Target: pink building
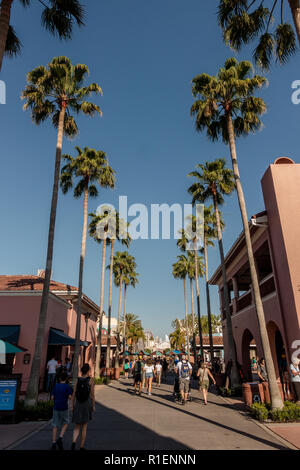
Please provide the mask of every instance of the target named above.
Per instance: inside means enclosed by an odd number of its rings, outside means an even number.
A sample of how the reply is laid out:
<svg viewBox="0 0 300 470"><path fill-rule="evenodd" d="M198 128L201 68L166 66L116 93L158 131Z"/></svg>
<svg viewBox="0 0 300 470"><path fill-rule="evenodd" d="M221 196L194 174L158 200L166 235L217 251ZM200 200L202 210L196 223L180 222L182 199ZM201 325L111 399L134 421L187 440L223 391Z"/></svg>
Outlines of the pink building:
<svg viewBox="0 0 300 470"><path fill-rule="evenodd" d="M290 361L292 354L298 350L300 358L300 252L299 248L300 234L300 164L295 164L292 160L283 157L276 160L266 171L261 182L265 205L265 210L253 217L249 223L251 236L267 328L276 371L278 379L282 376L282 371ZM251 380L250 351L250 343L254 339L257 349L257 356L262 357L263 353L251 287L251 281L244 234L242 232L226 256L226 269L229 294L231 299L231 309L234 337L238 359L248 379ZM224 338L225 360L228 356L228 352L223 295L224 290L220 265L210 280L210 284L218 285L219 289Z"/></svg>
<svg viewBox="0 0 300 470"><path fill-rule="evenodd" d="M43 277L28 275L6 276L1 275L0 280L0 339L12 343L17 344L26 349L24 353L8 356L8 365L13 368L13 373L22 373L22 386L21 391L25 392L28 383L34 350L37 331L43 284ZM66 357L72 361L75 339L78 291L76 287L71 286L53 281L51 281L43 352L41 364L40 388L42 389L44 384L47 363L50 358L58 357L64 365ZM93 371L94 367L96 340L96 324L99 307L83 294L81 325L81 349L80 364L88 361Z"/></svg>

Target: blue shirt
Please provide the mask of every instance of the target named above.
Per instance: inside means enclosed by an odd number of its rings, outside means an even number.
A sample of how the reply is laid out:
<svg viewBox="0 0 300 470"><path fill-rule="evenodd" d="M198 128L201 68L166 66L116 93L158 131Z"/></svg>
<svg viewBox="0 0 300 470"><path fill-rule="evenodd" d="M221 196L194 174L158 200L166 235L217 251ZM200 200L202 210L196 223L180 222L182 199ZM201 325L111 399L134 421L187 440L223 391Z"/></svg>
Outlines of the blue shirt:
<svg viewBox="0 0 300 470"><path fill-rule="evenodd" d="M56 384L52 392L52 394L54 398L54 410L60 411L64 411L68 409L68 399L73 393L72 389L68 384L64 383L60 383Z"/></svg>

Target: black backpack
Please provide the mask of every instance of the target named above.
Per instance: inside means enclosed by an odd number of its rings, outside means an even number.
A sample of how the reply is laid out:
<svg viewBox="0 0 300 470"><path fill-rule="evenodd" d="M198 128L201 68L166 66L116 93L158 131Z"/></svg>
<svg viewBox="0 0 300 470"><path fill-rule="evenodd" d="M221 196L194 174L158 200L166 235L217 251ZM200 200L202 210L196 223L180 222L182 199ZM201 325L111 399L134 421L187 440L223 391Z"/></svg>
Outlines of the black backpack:
<svg viewBox="0 0 300 470"><path fill-rule="evenodd" d="M83 403L85 402L89 399L90 395L90 388L89 377L87 378L79 378L77 383L76 392L75 397L76 395L76 399L79 403Z"/></svg>
<svg viewBox="0 0 300 470"><path fill-rule="evenodd" d="M134 372L137 374L140 374L141 372L141 365L140 361L137 361L135 364L134 368Z"/></svg>

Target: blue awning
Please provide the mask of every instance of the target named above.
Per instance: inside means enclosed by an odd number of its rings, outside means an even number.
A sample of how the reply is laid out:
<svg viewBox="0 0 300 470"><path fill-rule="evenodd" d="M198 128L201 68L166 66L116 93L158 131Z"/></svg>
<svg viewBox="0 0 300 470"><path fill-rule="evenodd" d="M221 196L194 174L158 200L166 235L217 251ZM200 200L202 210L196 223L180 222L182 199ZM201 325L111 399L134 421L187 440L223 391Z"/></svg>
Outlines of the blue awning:
<svg viewBox="0 0 300 470"><path fill-rule="evenodd" d="M50 328L48 343L48 345L57 346L75 346L75 339L74 339L70 337L66 334L63 331L52 328ZM83 346L88 346L89 344L90 343L84 341L80 341L80 345Z"/></svg>
<svg viewBox="0 0 300 470"><path fill-rule="evenodd" d="M0 325L0 339L9 343L17 344L19 339L20 331L20 325Z"/></svg>

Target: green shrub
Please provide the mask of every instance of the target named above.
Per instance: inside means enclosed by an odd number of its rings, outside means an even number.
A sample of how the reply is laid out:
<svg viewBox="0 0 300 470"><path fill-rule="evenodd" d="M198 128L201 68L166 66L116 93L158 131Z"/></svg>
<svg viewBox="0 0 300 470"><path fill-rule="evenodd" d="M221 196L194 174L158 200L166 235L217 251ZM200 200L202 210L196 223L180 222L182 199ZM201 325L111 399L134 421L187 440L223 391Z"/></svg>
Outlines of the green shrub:
<svg viewBox="0 0 300 470"><path fill-rule="evenodd" d="M221 395L225 397L242 397L243 393L242 392L242 387L240 386L232 388L220 387L220 389Z"/></svg>
<svg viewBox="0 0 300 470"><path fill-rule="evenodd" d="M38 401L37 406L29 406L31 407L25 406L24 400L20 400L17 405L17 412L16 414L17 418L17 422L26 421L47 421L51 419L53 414L53 401Z"/></svg>
<svg viewBox="0 0 300 470"><path fill-rule="evenodd" d="M270 404L257 403L250 406L250 411L253 416L260 421L266 421L268 418L274 422L300 422L300 405L290 402L286 401L284 404L284 408L280 410L280 409L271 410Z"/></svg>
<svg viewBox="0 0 300 470"><path fill-rule="evenodd" d="M95 378L94 381L95 385L104 385L102 384L108 385L110 381L111 380L107 377L102 377L98 378Z"/></svg>
<svg viewBox="0 0 300 470"><path fill-rule="evenodd" d="M260 421L260 422L265 421L267 420L269 415L269 411L265 405L266 404L260 403L255 403L250 406L251 413L254 417L256 419Z"/></svg>

